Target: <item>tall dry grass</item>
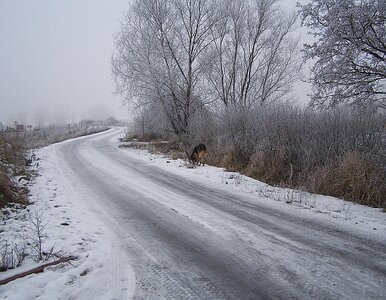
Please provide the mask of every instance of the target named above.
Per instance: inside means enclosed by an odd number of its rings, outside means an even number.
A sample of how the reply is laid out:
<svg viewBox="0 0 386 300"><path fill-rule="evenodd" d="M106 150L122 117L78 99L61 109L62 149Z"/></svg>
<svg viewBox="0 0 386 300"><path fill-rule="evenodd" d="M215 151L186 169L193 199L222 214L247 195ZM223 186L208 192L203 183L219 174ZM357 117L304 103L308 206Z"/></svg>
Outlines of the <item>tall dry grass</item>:
<svg viewBox="0 0 386 300"><path fill-rule="evenodd" d="M26 174L25 162L26 146L25 138L24 134L16 133L0 133L0 207L4 207L9 203L26 203L25 189L19 189L15 177L18 176L25 176Z"/></svg>
<svg viewBox="0 0 386 300"><path fill-rule="evenodd" d="M333 110L315 111L308 108L303 109L290 103L281 103L248 109L233 108L211 113L205 110L205 117L199 116L193 120L189 136L179 137L183 149L189 149L200 143L205 143L209 151L207 163L225 168L231 171L238 171L257 179L273 185L304 189L311 192L334 196L370 206L386 208L386 114L373 111L356 111L345 107ZM159 126L157 134L165 139L170 138L170 135L163 135Z"/></svg>
<svg viewBox="0 0 386 300"><path fill-rule="evenodd" d="M325 171L328 175L320 178L321 183L316 192L324 194L331 195L350 200L357 203L375 207L380 207L386 209L386 174L379 163L373 160L367 155L357 152L350 152L339 158L336 164L330 166Z"/></svg>

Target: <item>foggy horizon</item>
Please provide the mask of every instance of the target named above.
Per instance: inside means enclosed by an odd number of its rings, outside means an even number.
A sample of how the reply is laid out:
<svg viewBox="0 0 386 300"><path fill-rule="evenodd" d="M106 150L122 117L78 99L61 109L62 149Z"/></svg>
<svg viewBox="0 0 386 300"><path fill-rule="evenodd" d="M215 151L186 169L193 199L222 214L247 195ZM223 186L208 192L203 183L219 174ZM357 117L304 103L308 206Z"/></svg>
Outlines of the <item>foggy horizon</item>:
<svg viewBox="0 0 386 300"><path fill-rule="evenodd" d="M39 1L1 1L0 6L0 33L2 37L0 41L0 99L1 103L0 120L3 124L12 124L16 121L34 125L41 121L49 123L74 122L85 118L104 119L112 116L119 119L127 119L127 109L122 106L122 99L114 94L114 87L110 67L110 58L114 49L113 35L119 28L119 20L128 6L128 0L102 1L74 1L56 2L41 0Z"/></svg>
<svg viewBox="0 0 386 300"><path fill-rule="evenodd" d="M46 0L37 1L0 1L0 33L2 37L0 41L0 120L3 124L12 125L15 121L25 124L77 122L82 119L105 119L111 116L126 121L129 117L128 109L122 105L122 98L114 94L114 84L111 74L110 58L114 51L114 43L113 34L119 30L119 21L130 6L128 0L105 1L97 0L54 2ZM295 94L304 99L306 93L302 84L297 84L294 89ZM296 1L282 1L282 6L294 9Z"/></svg>

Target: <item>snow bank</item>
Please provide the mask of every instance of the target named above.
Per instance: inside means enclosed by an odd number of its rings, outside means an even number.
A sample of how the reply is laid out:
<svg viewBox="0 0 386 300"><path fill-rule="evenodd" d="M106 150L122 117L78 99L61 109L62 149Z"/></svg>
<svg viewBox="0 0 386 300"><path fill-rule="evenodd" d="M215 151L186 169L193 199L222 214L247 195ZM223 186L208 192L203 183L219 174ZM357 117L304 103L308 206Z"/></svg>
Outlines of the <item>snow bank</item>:
<svg viewBox="0 0 386 300"><path fill-rule="evenodd" d="M245 196L262 205L291 212L295 215L301 214L305 217L311 219L317 218L321 221L328 223L333 222L346 229L366 236L370 235L383 241L386 241L386 214L380 209L373 208L340 199L333 197L320 195L292 189L275 187L266 184L262 182L240 174L235 172L229 172L224 169L210 166L199 166L192 168L185 160L172 160L164 155L150 153L146 150L141 150L132 148L120 147L120 151L133 158L141 160L147 164L152 165L185 178L195 181L201 184L238 194L242 193ZM119 144L116 139L109 140L118 148Z"/></svg>
<svg viewBox="0 0 386 300"><path fill-rule="evenodd" d="M120 249L118 239L102 223L103 216L95 210L84 200L87 196L84 192L71 185L67 179L71 175L61 169L56 153L56 148L62 144L55 144L37 151L37 156L41 158L42 163L38 170L39 175L31 187L31 194L30 201L34 203L28 207L28 211L42 213L46 225L45 232L48 237L43 245L46 250L53 245L55 250L60 250L63 255L76 255L78 259L68 264L47 268L44 273L34 274L11 282L0 287L0 299L7 299L103 299L126 299L132 296L135 285L135 277L125 253ZM28 224L27 211L15 212L16 218L12 218L0 225L1 237L10 240L17 240L17 236L26 232ZM0 280L33 268L44 263L36 263L28 259L21 267L0 273Z"/></svg>

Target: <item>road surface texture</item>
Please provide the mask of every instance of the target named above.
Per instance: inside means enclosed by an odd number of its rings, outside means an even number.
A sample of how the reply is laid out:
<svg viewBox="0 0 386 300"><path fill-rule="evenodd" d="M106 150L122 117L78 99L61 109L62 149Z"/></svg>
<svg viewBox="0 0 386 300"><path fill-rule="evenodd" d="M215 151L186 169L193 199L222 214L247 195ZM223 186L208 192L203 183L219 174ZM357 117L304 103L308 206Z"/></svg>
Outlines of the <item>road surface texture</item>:
<svg viewBox="0 0 386 300"><path fill-rule="evenodd" d="M82 190L92 209L103 211L105 225L115 232L120 241L121 246L128 255L136 277L134 299L386 299L386 243L338 227L333 223L322 222L286 212L286 203L283 209L275 209L258 203L245 194L239 195L221 190L217 187L190 181L128 156L110 142L123 133L123 129L113 129L104 133L64 143L56 150L64 175L68 177L74 189Z"/></svg>

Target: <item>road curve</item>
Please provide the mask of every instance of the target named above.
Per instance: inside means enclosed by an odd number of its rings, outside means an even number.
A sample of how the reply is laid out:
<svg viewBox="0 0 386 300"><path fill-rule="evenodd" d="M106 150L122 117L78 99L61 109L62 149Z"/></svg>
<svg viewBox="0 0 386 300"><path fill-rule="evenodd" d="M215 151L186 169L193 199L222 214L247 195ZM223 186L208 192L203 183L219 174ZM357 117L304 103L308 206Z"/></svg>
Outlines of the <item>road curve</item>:
<svg viewBox="0 0 386 300"><path fill-rule="evenodd" d="M199 184L127 156L110 143L112 138L122 135L122 129L116 128L103 133L62 143L56 150L63 172L69 179L74 187L85 190L85 201L104 212L106 225L118 235L122 247L129 255L136 277L135 299L386 299L386 243L354 234L332 224L326 224L260 205L246 196L236 195L205 184Z"/></svg>

